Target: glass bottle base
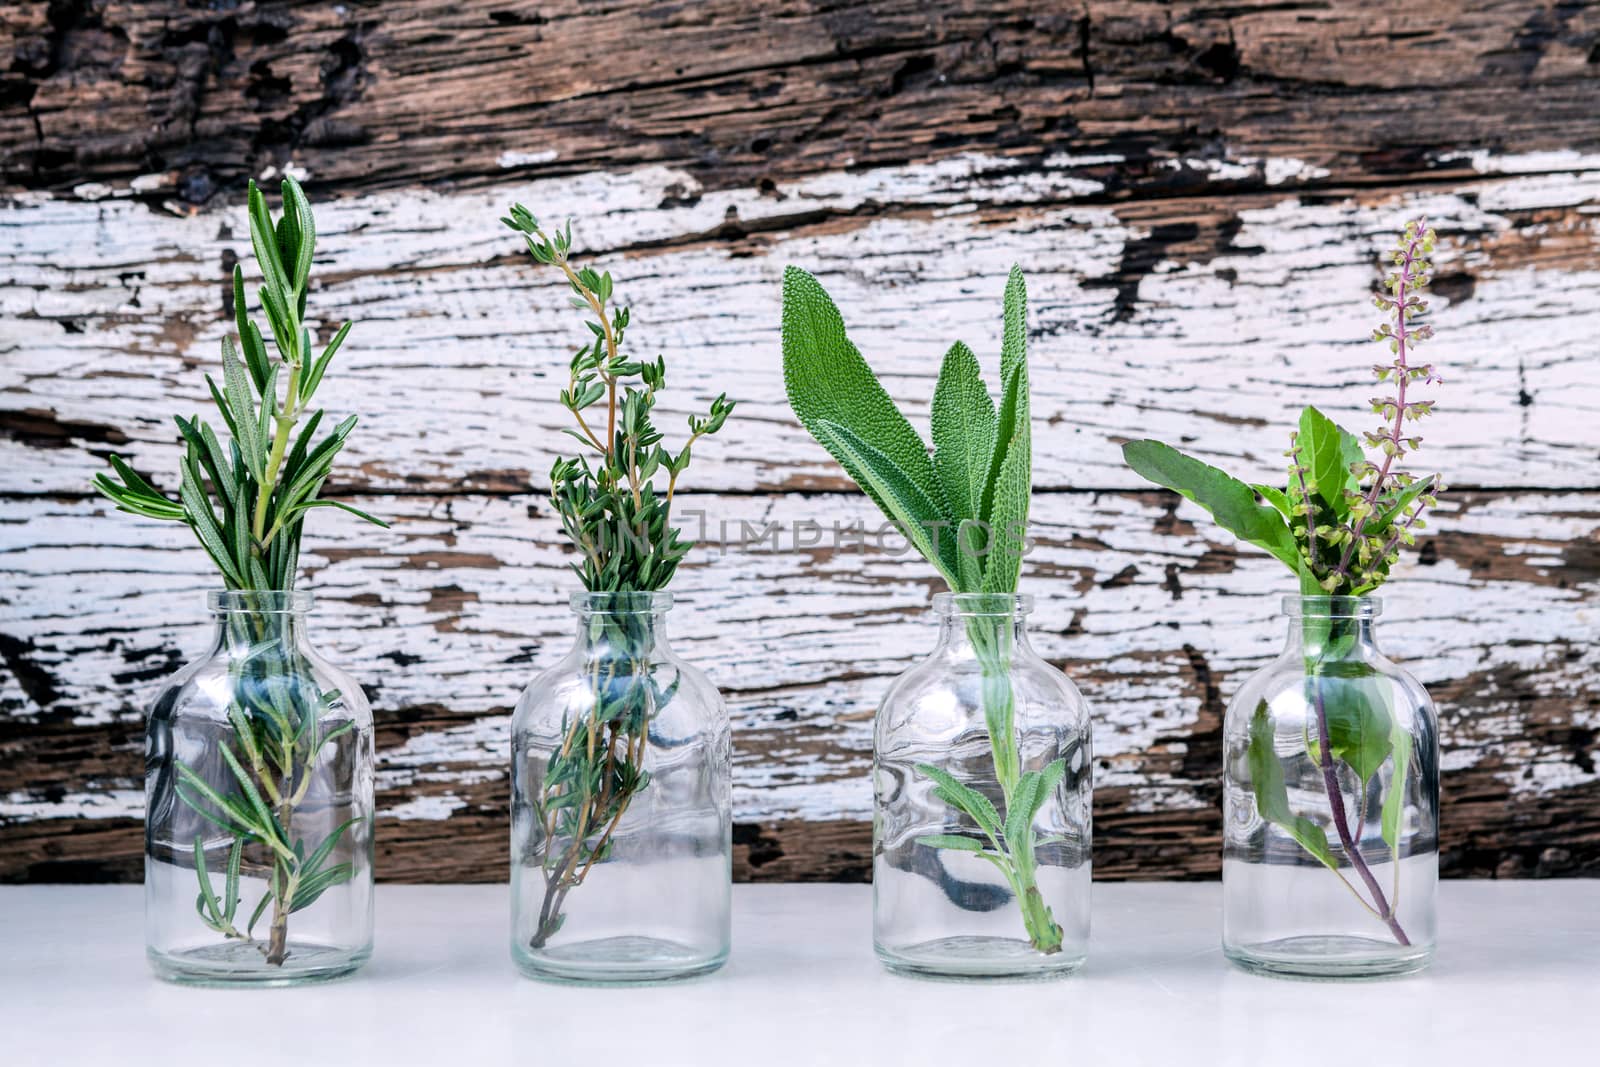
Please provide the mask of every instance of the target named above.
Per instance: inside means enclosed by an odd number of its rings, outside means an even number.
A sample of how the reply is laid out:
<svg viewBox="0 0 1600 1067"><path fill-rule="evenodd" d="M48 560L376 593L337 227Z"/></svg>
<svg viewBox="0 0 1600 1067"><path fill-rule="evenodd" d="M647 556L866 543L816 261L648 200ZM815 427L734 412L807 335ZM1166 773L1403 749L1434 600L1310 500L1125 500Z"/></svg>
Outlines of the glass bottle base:
<svg viewBox="0 0 1600 1067"><path fill-rule="evenodd" d="M289 940L287 957L281 965L269 964L257 943L230 942L170 953L147 948L147 957L154 973L160 978L174 983L218 987L245 986L287 986L331 981L352 974L368 961L371 954L370 946L357 951Z"/></svg>
<svg viewBox="0 0 1600 1067"><path fill-rule="evenodd" d="M1393 978L1420 972L1430 965L1433 955L1433 946L1400 946L1391 941L1344 935L1317 935L1293 937L1249 945L1224 944L1224 955L1235 965L1248 972L1265 976L1317 980L1355 980Z"/></svg>
<svg viewBox="0 0 1600 1067"><path fill-rule="evenodd" d="M1080 969L1087 956L1064 951L1048 954L1040 953L1026 940L984 936L958 936L936 939L898 948L875 944L875 950L879 959L890 972L909 977L945 980L980 980L1041 981L1065 977Z"/></svg>
<svg viewBox="0 0 1600 1067"><path fill-rule="evenodd" d="M670 940L638 936L618 936L562 944L533 952L521 944L513 944L512 957L519 971L528 977L544 981L581 984L636 984L668 982L708 974L720 968L727 959L727 950L708 956L704 951Z"/></svg>

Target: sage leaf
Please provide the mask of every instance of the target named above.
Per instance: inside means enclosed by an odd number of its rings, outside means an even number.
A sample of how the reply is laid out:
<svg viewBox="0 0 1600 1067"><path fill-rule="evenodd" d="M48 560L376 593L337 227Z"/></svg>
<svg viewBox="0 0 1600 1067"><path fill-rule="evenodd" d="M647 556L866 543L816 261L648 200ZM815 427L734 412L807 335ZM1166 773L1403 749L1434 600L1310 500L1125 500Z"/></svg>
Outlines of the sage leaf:
<svg viewBox="0 0 1600 1067"><path fill-rule="evenodd" d="M1006 455L1019 432L1019 427L1029 421L1028 406L1029 395L1026 358L1026 297L1025 282L1019 267L1013 266L1006 286L1004 302L1004 332L1001 367L1002 402L997 417L994 449L991 456L978 518L992 525L996 493Z"/></svg>
<svg viewBox="0 0 1600 1067"><path fill-rule="evenodd" d="M961 782L943 769L931 764L919 763L915 769L935 782L938 789L949 803L968 814L997 844L1003 837L1003 822L993 804L983 794Z"/></svg>
<svg viewBox="0 0 1600 1067"><path fill-rule="evenodd" d="M785 385L790 404L800 423L816 438L818 426L825 422L840 426L887 458L936 508L940 519L952 519L941 482L925 443L893 402L847 335L842 317L821 284L807 272L791 266L785 270L783 285L782 340ZM894 518L886 501L872 488L853 458L833 452L835 459L887 515ZM941 566L948 580L954 568Z"/></svg>
<svg viewBox="0 0 1600 1067"><path fill-rule="evenodd" d="M974 852L983 852L984 846L982 842L974 838L949 834L920 836L914 840L917 845L935 849Z"/></svg>
<svg viewBox="0 0 1600 1067"><path fill-rule="evenodd" d="M993 504L989 517L990 531L989 551L984 561L982 591L986 593L1014 593L1017 589L1026 542L1031 496L1031 435L1028 410L1026 369L1022 368L1013 372L1010 392L1015 391L1017 415L1012 438L1007 443L994 487Z"/></svg>
<svg viewBox="0 0 1600 1067"><path fill-rule="evenodd" d="M1004 830L1009 849L1014 855L1026 847L1031 854L1032 842L1032 822L1046 797L1044 776L1038 771L1027 771L1021 775L1009 801Z"/></svg>
<svg viewBox="0 0 1600 1067"><path fill-rule="evenodd" d="M873 495L885 513L898 524L904 534L924 557L938 569L952 587L958 587L955 531L946 529L950 524L938 502L926 492L925 488L887 456L862 439L847 427L820 419L812 428L813 435L849 470L854 470L858 484Z"/></svg>
<svg viewBox="0 0 1600 1067"><path fill-rule="evenodd" d="M957 342L947 351L942 364L931 407L931 433L934 449L934 464L952 512L964 519L976 519L979 515L993 451L997 417L994 404L984 384L977 358L965 344Z"/></svg>
<svg viewBox="0 0 1600 1067"><path fill-rule="evenodd" d="M991 532L986 525L974 519L962 519L956 530L958 584L955 588L962 592L981 591L984 561L992 546Z"/></svg>

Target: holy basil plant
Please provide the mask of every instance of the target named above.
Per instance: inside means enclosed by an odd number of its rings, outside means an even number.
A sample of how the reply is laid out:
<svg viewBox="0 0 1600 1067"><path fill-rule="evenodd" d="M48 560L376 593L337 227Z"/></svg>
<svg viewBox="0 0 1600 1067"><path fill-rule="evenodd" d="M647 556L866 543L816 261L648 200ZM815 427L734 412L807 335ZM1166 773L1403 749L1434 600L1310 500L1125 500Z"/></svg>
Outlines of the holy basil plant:
<svg viewBox="0 0 1600 1067"><path fill-rule="evenodd" d="M1021 569L1031 493L1031 458L1025 283L1021 269L1013 267L1005 291L999 405L994 404L973 351L958 341L945 354L931 405L931 451L847 337L842 317L821 284L805 271L790 266L784 274L782 332L784 374L790 405L799 420L957 593L1015 593ZM974 822L982 836L938 835L921 839L929 847L977 852L1003 873L1020 903L1030 941L1039 952L1059 952L1063 935L1037 887L1033 820L1065 773L1064 760L1024 773L1014 723L1014 698L1009 679L1009 621L973 617L967 629L982 664L984 714L1001 805L932 764L919 764L917 770L935 783L933 793Z"/></svg>
<svg viewBox="0 0 1600 1067"><path fill-rule="evenodd" d="M1421 320L1436 233L1420 218L1408 224L1391 256L1393 266L1375 303L1387 316L1372 336L1387 347L1390 358L1373 366L1376 381L1390 390L1370 402L1383 424L1359 438L1311 406L1303 410L1286 455L1289 461L1284 487L1247 483L1152 439L1129 442L1122 451L1129 466L1148 480L1175 491L1206 509L1225 530L1273 555L1294 572L1303 597L1362 597L1385 583L1402 546L1411 545L1443 486L1439 476L1409 474L1402 465L1421 442L1413 424L1431 413L1434 401L1416 397L1417 388L1438 382L1433 365L1415 361L1416 347L1433 333ZM1342 764L1358 783L1360 812L1385 763L1393 763L1381 814L1381 834L1392 852L1398 852L1405 778L1411 763L1411 737L1391 713L1383 683L1350 655L1357 639L1353 618L1316 610L1303 619L1309 703L1316 711L1316 735L1304 738L1306 755L1321 768L1340 848L1367 887L1366 902L1404 944L1406 940L1347 823L1337 772ZM1261 707L1251 724L1247 764L1260 817L1283 828L1303 849L1336 873L1340 868L1323 825L1292 810L1266 707Z"/></svg>

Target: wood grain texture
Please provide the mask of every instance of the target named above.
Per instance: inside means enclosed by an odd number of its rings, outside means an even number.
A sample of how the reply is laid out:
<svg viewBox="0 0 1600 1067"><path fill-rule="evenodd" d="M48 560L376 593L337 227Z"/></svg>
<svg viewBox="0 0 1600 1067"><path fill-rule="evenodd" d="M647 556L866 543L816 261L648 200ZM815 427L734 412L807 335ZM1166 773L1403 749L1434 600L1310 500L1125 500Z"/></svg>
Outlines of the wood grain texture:
<svg viewBox="0 0 1600 1067"><path fill-rule="evenodd" d="M505 875L507 708L569 638L563 549L540 493L561 414L552 399L575 321L495 219L512 199L577 222L580 243L620 277L641 344L670 355L669 427L724 388L742 401L730 433L697 454L683 513L704 543L679 578L674 640L727 694L736 724L736 863L739 877L864 879L870 867L870 722L877 696L932 640L927 567L900 551L835 545L833 525L879 520L789 416L779 373L777 277L791 261L814 270L840 301L858 344L922 422L940 352L957 337L996 362L1001 283L1014 260L1031 278L1038 546L1026 565L1038 646L1080 683L1096 709L1096 867L1106 877L1211 877L1218 870L1220 725L1226 698L1280 643L1279 568L1121 468L1120 441L1159 435L1252 478L1275 478L1293 411L1311 402L1362 427L1377 256L1405 217L1425 211L1442 230L1434 357L1448 378L1422 454L1456 489L1388 593L1387 645L1431 688L1443 711L1446 871L1457 875L1600 874L1600 357L1600 143L1596 4L1096 4L1057 8L999 3L242 4L220 9L88 2L9 6L0 18L0 375L0 881L138 878L143 707L163 677L205 644L203 557L181 531L116 515L84 489L111 450L161 480L177 458L168 413L201 410L232 299L224 280L249 243L237 193L244 177L292 166L320 198L317 315L360 320L324 391L330 409L362 413L337 490L396 523L386 534L318 514L306 540L320 646L367 685L379 717L380 873L398 880L498 879Z"/></svg>
<svg viewBox="0 0 1600 1067"><path fill-rule="evenodd" d="M541 503L519 498L384 496L359 501L395 522L380 536L339 520L323 523L307 580L320 593L319 646L363 680L379 713L381 833L405 874L486 875L498 869L504 840L506 712L524 683L562 652L569 631L557 529ZM872 708L888 681L932 644L927 567L909 554L821 545L807 522L878 525L869 505L853 495L690 496L683 514L707 511L707 544L679 579L672 640L682 654L706 668L730 702L736 727L735 803L752 874L831 876L863 872ZM1600 570L1600 496L1590 493L1456 493L1421 558L1404 568L1392 591L1387 643L1441 702L1449 810L1444 821L1448 862L1459 872L1586 870L1599 832L1592 808L1600 701L1592 686ZM1158 493L1044 493L1040 496L1027 574L1038 604L1033 627L1040 652L1078 680L1094 707L1101 870L1120 875L1214 872L1221 712L1228 693L1282 643L1276 600L1286 585L1275 561L1236 552L1226 537ZM73 861L74 833L41 838L38 822L87 830L95 861L109 862L101 821L134 827L140 808L139 702L208 636L199 604L210 581L179 529L129 523L97 501L19 500L14 520L30 530L28 550L5 554L9 677L0 696L15 716L0 769L0 810L13 877ZM784 531L758 548L716 542L741 539L744 528ZM138 834L128 832L121 864L137 854ZM430 839L439 852L405 855Z"/></svg>
<svg viewBox="0 0 1600 1067"><path fill-rule="evenodd" d="M173 195L197 203L266 167L293 162L337 188L481 182L506 170L583 174L620 165L662 164L703 172L719 184L903 163L962 148L1035 158L1056 150L1136 158L1117 174L1117 187L1186 184L1162 164L1174 157L1291 156L1340 179L1452 169L1439 155L1467 145L1504 152L1598 146L1593 115L1594 46L1600 15L1592 3L1419 2L1414 4L1104 0L1059 5L1009 0L707 0L692 3L475 0L397 4L245 3L198 7L171 0L139 3L75 2L11 5L0 18L0 44L10 43L0 155L6 179L37 188L165 174Z"/></svg>

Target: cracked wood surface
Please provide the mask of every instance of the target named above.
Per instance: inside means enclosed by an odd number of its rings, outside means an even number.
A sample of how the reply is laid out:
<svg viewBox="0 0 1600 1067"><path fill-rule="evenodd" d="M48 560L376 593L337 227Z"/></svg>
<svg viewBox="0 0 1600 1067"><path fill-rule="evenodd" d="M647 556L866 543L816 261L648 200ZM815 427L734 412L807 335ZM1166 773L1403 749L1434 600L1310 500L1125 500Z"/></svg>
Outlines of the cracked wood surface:
<svg viewBox="0 0 1600 1067"><path fill-rule="evenodd" d="M379 713L380 844L390 877L498 876L503 864L507 711L518 690L570 640L557 526L535 498L380 496L356 501L394 521L377 535L342 518L319 524L305 584L322 597L314 631L324 653L362 678ZM689 496L682 512L698 527L704 511L706 543L680 575L671 633L680 654L705 667L728 698L735 722L735 801L744 873L780 877L865 877L871 718L877 696L933 639L927 567L896 543L836 546L806 522L879 524L857 495ZM1431 690L1441 705L1447 811L1443 821L1448 869L1460 874L1592 871L1600 833L1593 806L1600 700L1591 683L1600 662L1593 635L1600 618L1600 496L1591 492L1461 493L1449 497L1419 560L1407 563L1391 589L1385 643ZM1038 498L1028 574L1036 646L1082 685L1095 710L1097 862L1103 874L1148 877L1215 872L1221 713L1228 693L1282 644L1280 564L1235 546L1162 493L1054 492ZM11 878L130 875L139 855L141 701L207 638L201 595L211 583L181 529L129 523L98 501L35 497L12 502L7 539L29 547L0 556L8 596L2 702L13 711L0 763L0 838Z"/></svg>
<svg viewBox="0 0 1600 1067"><path fill-rule="evenodd" d="M1452 169L1436 152L1468 146L1501 152L1600 147L1593 92L1600 11L1593 3L1420 2L1415 4L1094 0L1064 5L1002 0L700 0L691 3L480 0L394 4L70 2L11 5L0 16L0 46L13 57L0 85L0 177L23 186L52 188L162 174L152 188L197 203L267 167L292 161L339 189L482 182L503 171L580 174L622 165L660 164L689 169L715 186L900 163L965 149L1037 157L1057 150L1131 157L1113 191L1185 184L1160 166L1174 156L1278 156L1304 160L1339 180Z"/></svg>
<svg viewBox="0 0 1600 1067"><path fill-rule="evenodd" d="M138 878L142 709L161 679L205 643L203 556L182 531L113 514L84 487L112 450L164 482L177 457L167 413L203 410L231 297L224 280L249 243L237 193L244 177L291 165L309 178L322 230L313 313L359 321L324 391L330 412L361 411L337 491L397 523L380 534L338 515L312 517L305 585L319 594L318 643L370 688L378 720L381 875L444 881L504 877L506 708L569 638L563 552L542 498L559 365L577 323L495 220L512 198L577 225L580 244L617 273L642 345L672 355L667 427L726 387L742 404L729 433L697 453L685 515L707 542L680 575L675 642L727 693L736 724L736 854L740 877L865 879L870 866L869 720L883 686L932 641L927 567L904 554L831 545L826 527L876 517L788 415L777 354L778 276L790 261L814 270L837 297L860 347L923 423L939 355L958 336L995 362L1001 284L1013 260L1030 271L1040 543L1025 570L1040 650L1079 681L1096 709L1096 866L1108 877L1205 877L1218 870L1220 721L1227 696L1281 641L1279 568L1122 470L1116 446L1128 436L1159 435L1257 480L1275 478L1293 411L1310 402L1361 428L1377 257L1405 217L1425 211L1442 230L1434 357L1447 377L1420 461L1442 467L1455 491L1390 589L1386 642L1439 699L1444 727L1444 869L1455 875L1599 874L1600 364L1600 144L1596 5L1088 3L1041 16L1036 5L927 3L239 5L226 9L81 1L0 10L0 231L0 881ZM776 548L734 543L772 522L784 531Z"/></svg>

